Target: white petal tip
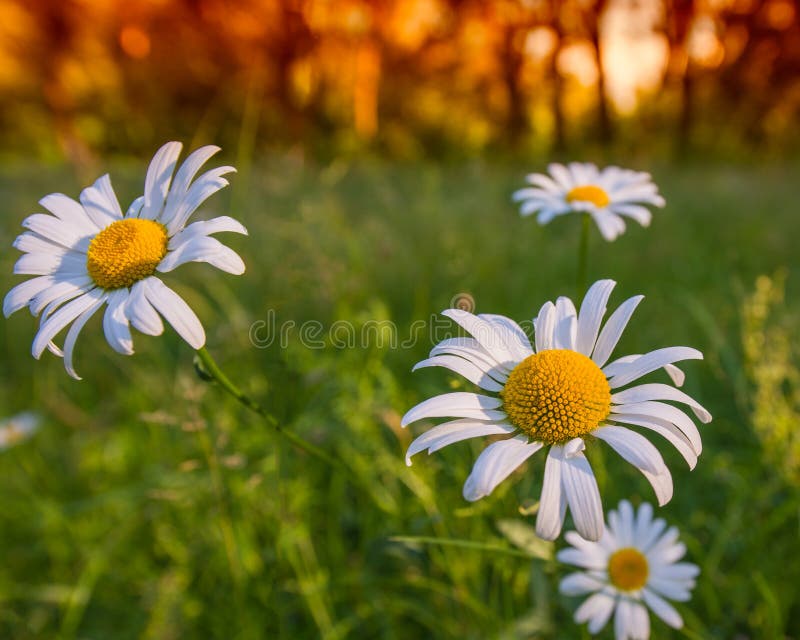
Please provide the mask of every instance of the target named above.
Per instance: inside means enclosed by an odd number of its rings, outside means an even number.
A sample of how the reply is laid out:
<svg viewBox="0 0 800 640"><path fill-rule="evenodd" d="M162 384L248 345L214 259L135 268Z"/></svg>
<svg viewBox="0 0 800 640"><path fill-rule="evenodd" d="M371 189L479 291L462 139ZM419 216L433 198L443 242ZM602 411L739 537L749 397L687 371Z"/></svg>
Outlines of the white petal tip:
<svg viewBox="0 0 800 640"><path fill-rule="evenodd" d="M601 522L601 526L599 528L595 527L591 529L583 529L576 527L579 535L583 538L588 541L594 542L599 541L603 534L604 530Z"/></svg>
<svg viewBox="0 0 800 640"><path fill-rule="evenodd" d="M536 535L540 538L547 541L554 541L557 539L560 532L554 532L556 533L540 530L537 526L536 531Z"/></svg>

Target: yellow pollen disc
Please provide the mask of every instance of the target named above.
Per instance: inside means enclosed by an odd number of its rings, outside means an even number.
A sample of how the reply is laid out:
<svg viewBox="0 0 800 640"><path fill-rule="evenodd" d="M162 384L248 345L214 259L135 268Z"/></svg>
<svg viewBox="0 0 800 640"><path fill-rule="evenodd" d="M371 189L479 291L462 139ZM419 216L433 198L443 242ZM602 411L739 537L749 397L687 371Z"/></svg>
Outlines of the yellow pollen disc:
<svg viewBox="0 0 800 640"><path fill-rule="evenodd" d="M646 585L649 572L648 560L637 548L628 547L617 550L609 557L608 572L610 582L617 588L624 591L638 591Z"/></svg>
<svg viewBox="0 0 800 640"><path fill-rule="evenodd" d="M165 226L152 220L130 218L116 221L97 234L90 243L87 254L87 270L94 282L103 289L110 290L131 286L136 282L152 275L167 252L168 237Z"/></svg>
<svg viewBox="0 0 800 640"><path fill-rule="evenodd" d="M578 186L572 189L567 193L566 198L567 202L580 201L590 202L599 208L605 207L610 203L610 199L606 191L599 187L594 185Z"/></svg>
<svg viewBox="0 0 800 640"><path fill-rule="evenodd" d="M500 395L503 401L503 408L511 424L535 439L549 444L565 442L573 438L583 436L595 429L609 414L611 402L611 393L607 379L599 367L590 358L571 350L547 350L530 356L518 364L511 373Z"/></svg>

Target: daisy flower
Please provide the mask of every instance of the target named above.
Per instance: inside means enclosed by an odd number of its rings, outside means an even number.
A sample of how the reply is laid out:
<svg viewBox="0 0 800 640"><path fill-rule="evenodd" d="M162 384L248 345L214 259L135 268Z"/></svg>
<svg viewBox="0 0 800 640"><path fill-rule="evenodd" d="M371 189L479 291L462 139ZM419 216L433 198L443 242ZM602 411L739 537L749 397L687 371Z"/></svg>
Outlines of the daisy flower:
<svg viewBox="0 0 800 640"><path fill-rule="evenodd" d="M14 274L37 276L14 287L5 297L3 311L6 317L27 305L34 316L40 316L39 329L32 343L32 355L38 359L46 348L64 359L66 370L73 378L80 379L73 366L73 353L76 340L85 323L106 304L103 325L105 336L112 348L125 356L134 353L130 327L149 335L159 335L164 331L161 315L194 350L205 345L205 331L196 315L181 297L161 281L155 273L166 273L187 262L206 262L228 273L241 274L246 269L240 256L210 235L220 232L248 233L240 223L227 216L186 224L194 212L211 195L229 184L223 176L236 170L230 165L211 169L194 180L201 166L220 149L209 145L192 152L173 176L182 144L169 141L154 156L147 171L143 196L135 199L124 216L107 174L80 193L79 202L59 193L46 195L39 204L51 214L34 213L21 223L28 230L17 237L13 246L24 253L15 264ZM62 349L56 345L53 338L70 324Z"/></svg>
<svg viewBox="0 0 800 640"><path fill-rule="evenodd" d="M645 227L649 225L652 215L644 205L663 207L665 202L649 174L612 166L600 170L595 164L573 162L566 166L555 163L548 165L549 175L533 173L527 176L527 181L533 186L517 190L513 195L514 201L521 202L520 213L526 217L538 211L537 221L541 225L548 224L554 217L574 212L590 214L606 241L612 241L624 232L626 227L623 217L632 218Z"/></svg>
<svg viewBox="0 0 800 640"><path fill-rule="evenodd" d="M614 613L615 640L648 640L650 633L649 609L670 626L677 629L683 626L682 617L666 599L688 601L700 568L691 563L677 562L686 554L686 546L678 541L679 532L674 526L665 531L666 523L661 519L652 520L653 510L651 504L643 503L635 514L630 502L623 500L616 511L610 511L608 518L608 525L599 541L591 543L574 532L568 532L565 537L572 547L558 551L557 558L562 562L580 567L581 571L566 576L560 583L560 593L571 596L593 594L576 610L574 618L578 624L588 622L588 631L594 635L601 630Z"/></svg>
<svg viewBox="0 0 800 640"><path fill-rule="evenodd" d="M446 417L457 418L428 430L411 443L406 456L407 465L413 455L426 449L431 453L451 443L479 436L508 436L487 446L481 453L463 487L464 498L472 502L486 496L535 452L548 447L536 531L542 538L554 540L561 532L567 506L582 537L597 541L603 533L603 513L597 483L584 452L588 443L603 441L642 472L653 487L660 506L672 499L672 477L656 447L626 424L654 431L669 441L693 468L701 451L701 437L689 415L664 400L682 403L690 407L702 422L709 422L712 416L690 396L664 383L647 383L621 389L645 375L664 367L676 385L683 384L683 373L671 363L689 359L703 359L700 351L681 346L658 349L644 355L629 355L607 362L641 297L636 295L621 304L600 329L614 281L600 280L589 289L578 312L566 296L544 304L533 323L536 338L533 344L515 321L500 315L477 315L453 308L443 312L473 336L469 338L449 338L435 346L428 357L413 368L444 366L466 378L490 394L458 392L436 396L415 406L402 418L402 426L424 419Z"/></svg>
<svg viewBox="0 0 800 640"><path fill-rule="evenodd" d="M33 412L27 411L15 415L0 422L0 450L5 450L33 436L39 428L41 423L41 419L39 415Z"/></svg>

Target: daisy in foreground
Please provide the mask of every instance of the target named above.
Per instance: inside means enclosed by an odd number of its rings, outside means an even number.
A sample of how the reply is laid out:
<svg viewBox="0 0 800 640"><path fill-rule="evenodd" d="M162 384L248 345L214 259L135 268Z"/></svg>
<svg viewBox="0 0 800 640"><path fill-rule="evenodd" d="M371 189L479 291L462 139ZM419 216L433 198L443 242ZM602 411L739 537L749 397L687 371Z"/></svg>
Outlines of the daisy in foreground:
<svg viewBox="0 0 800 640"><path fill-rule="evenodd" d="M80 379L72 365L75 341L85 324L102 306L107 305L103 321L105 337L113 349L126 356L133 353L130 325L149 336L163 333L162 315L194 350L205 345L205 332L198 318L182 298L155 276L156 272L166 273L187 262L206 262L228 273L241 274L246 270L241 257L210 235L220 232L248 233L240 223L227 216L186 224L191 216L209 196L229 184L223 176L236 170L230 165L212 169L193 180L202 166L220 148L206 145L191 154L173 176L182 144L169 141L155 155L147 171L143 196L135 199L124 216L107 174L81 192L79 202L59 193L46 196L39 202L50 214L35 213L21 223L28 229L17 238L13 246L24 253L15 264L14 274L38 276L16 286L5 296L3 311L6 317L27 305L34 316L40 316L40 325L32 346L33 356L38 359L46 348L64 358L66 370L73 378ZM53 341L57 334L71 324L62 350Z"/></svg>
<svg viewBox="0 0 800 640"><path fill-rule="evenodd" d="M433 348L429 357L414 367L445 366L493 395L463 392L448 393L426 400L409 411L402 419L403 426L423 419L445 417L458 418L432 428L412 442L405 457L408 465L412 455L427 449L429 454L447 445L478 436L508 436L483 449L463 487L464 498L472 502L488 495L531 455L549 445L536 527L539 537L552 540L559 536L568 506L577 529L584 538L597 541L603 533L603 514L598 486L584 451L587 445L601 439L642 472L653 487L660 506L672 499L672 477L656 447L626 424L654 431L671 442L693 469L701 452L701 437L691 418L679 408L661 401L675 401L689 406L703 423L711 421L711 414L685 393L664 383L648 383L621 389L645 375L664 367L676 385L682 384L684 376L672 363L689 359L702 359L702 354L693 348L677 346L659 349L643 355L629 355L607 362L641 297L636 295L620 305L600 330L607 303L615 282L602 279L589 288L578 314L572 301L565 297L544 304L534 322L535 342L532 346L523 330L513 320L499 315L475 315L455 308L442 312L474 337L446 339Z"/></svg>
<svg viewBox="0 0 800 640"><path fill-rule="evenodd" d="M572 547L559 551L557 558L562 562L580 567L584 570L567 576L560 583L560 593L571 596L593 594L576 610L574 618L577 623L588 622L589 633L596 634L605 626L613 613L616 640L648 640L650 633L650 623L647 607L672 628L682 628L683 622L681 616L665 598L678 601L688 601L700 569L693 563L677 562L685 555L686 547L678 541L678 530L673 526L665 532L666 524L662 519L652 520L653 510L651 504L643 503L635 514L630 502L621 501L617 512L611 511L608 517L608 525L599 542L586 541L574 532L568 532L565 537Z"/></svg>
<svg viewBox="0 0 800 640"><path fill-rule="evenodd" d="M547 224L555 217L573 212L590 214L606 241L613 241L624 232L626 227L623 217L630 217L646 227L651 221L651 213L644 205L663 207L665 202L649 174L612 166L600 170L595 164L573 162L566 166L555 163L548 165L549 174L529 174L526 179L533 186L516 191L513 195L514 201L521 202L520 213L526 217L538 211L537 221L541 225Z"/></svg>

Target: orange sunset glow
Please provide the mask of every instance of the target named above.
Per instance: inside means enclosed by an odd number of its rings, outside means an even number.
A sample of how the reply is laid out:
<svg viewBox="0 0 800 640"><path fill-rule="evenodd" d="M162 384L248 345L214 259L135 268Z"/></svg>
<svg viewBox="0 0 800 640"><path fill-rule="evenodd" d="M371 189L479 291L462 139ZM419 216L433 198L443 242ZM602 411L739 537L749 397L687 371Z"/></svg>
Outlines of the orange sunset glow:
<svg viewBox="0 0 800 640"><path fill-rule="evenodd" d="M163 137L168 130L233 137L248 117L257 119L258 139L268 144L299 144L322 151L372 146L400 157L451 149L471 152L492 146L563 148L578 135L610 140L619 127L640 127L639 113L647 112L648 126L671 127L686 145L696 129L712 140L714 126L747 131L748 143L768 144L774 136L795 136L800 93L800 26L795 4L789 0L718 0L707 2L648 0L462 0L329 1L315 0L137 0L70 0L66 2L7 0L0 7L0 109L7 132L2 144L7 151L82 154ZM704 120L714 109L726 112L722 120Z"/></svg>

